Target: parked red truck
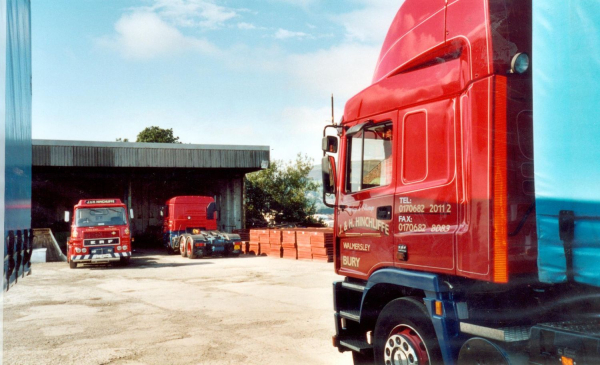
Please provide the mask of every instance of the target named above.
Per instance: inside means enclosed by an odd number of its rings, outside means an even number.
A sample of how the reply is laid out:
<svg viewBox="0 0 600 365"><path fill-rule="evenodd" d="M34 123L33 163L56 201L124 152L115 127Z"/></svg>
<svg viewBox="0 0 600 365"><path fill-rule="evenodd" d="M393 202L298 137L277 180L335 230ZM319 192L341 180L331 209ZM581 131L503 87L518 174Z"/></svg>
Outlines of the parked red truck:
<svg viewBox="0 0 600 365"><path fill-rule="evenodd" d="M565 283L545 283L538 278L538 241L534 184L532 74L529 61L532 50L532 4L530 0L404 0L385 40L371 85L347 102L341 123L327 127L324 136L323 184L325 200L335 200L335 247L335 271L346 279L334 283L335 334L332 342L341 351L352 351L355 364L600 364L600 293L597 286L573 282L572 243L577 220L562 210L556 222L556 232L565 243L567 275ZM555 257L557 267L564 265L565 257Z"/></svg>
<svg viewBox="0 0 600 365"><path fill-rule="evenodd" d="M221 232L217 230L217 222L218 214L214 198L205 196L176 196L167 201L161 213L163 217L163 242L170 254L179 252L183 257L194 258L214 255L237 256L241 253L241 240L239 235L230 233Z"/></svg>
<svg viewBox="0 0 600 365"><path fill-rule="evenodd" d="M132 239L129 224L129 218L126 207L119 199L83 199L74 208L70 235L67 245L67 258L70 268L76 268L78 264L91 263L105 263L118 262L122 264L128 264L132 253Z"/></svg>

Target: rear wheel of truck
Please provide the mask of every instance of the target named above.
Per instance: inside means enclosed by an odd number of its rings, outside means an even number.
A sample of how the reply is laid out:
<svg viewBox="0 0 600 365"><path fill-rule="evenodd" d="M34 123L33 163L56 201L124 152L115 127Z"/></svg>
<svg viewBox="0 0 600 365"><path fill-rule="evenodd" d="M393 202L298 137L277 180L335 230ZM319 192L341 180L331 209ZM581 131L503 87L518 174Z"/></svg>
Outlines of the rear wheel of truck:
<svg viewBox="0 0 600 365"><path fill-rule="evenodd" d="M192 237L188 237L186 246L188 250L187 255L189 259L196 259L197 257L197 256L194 252L193 241Z"/></svg>
<svg viewBox="0 0 600 365"><path fill-rule="evenodd" d="M182 257L186 257L187 256L186 243L186 238L188 238L184 235L183 235L179 237L179 247L180 253Z"/></svg>
<svg viewBox="0 0 600 365"><path fill-rule="evenodd" d="M386 305L379 316L375 327L374 352L375 364L396 364L413 363L434 365L443 364L441 353L432 322L424 304L419 298L407 297L394 300Z"/></svg>

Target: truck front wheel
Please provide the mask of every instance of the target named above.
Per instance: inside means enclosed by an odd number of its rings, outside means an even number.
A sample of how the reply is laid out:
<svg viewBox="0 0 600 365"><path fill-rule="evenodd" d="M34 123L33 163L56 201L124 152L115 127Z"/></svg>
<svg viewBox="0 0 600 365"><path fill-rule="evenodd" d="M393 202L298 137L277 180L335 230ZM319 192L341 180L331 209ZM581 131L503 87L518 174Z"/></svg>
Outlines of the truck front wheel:
<svg viewBox="0 0 600 365"><path fill-rule="evenodd" d="M375 329L374 350L375 364L397 364L412 363L436 365L443 363L439 346L430 317L422 301L416 298L408 297L394 300L385 306L377 320Z"/></svg>
<svg viewBox="0 0 600 365"><path fill-rule="evenodd" d="M75 269L77 267L77 263L72 260L69 260L69 265L70 269Z"/></svg>

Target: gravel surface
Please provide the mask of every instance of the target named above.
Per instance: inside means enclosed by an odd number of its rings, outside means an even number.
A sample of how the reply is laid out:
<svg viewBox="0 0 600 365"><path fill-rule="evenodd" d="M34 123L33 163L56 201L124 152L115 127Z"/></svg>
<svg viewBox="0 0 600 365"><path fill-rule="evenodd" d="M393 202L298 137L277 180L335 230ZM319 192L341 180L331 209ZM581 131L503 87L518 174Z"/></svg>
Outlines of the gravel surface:
<svg viewBox="0 0 600 365"><path fill-rule="evenodd" d="M351 356L347 353L341 354L330 344L333 333L332 282L340 278L334 273L332 264L250 256L188 260L179 256L167 256L161 251L137 251L128 267L90 266L69 269L67 263L42 263L33 265L33 273L4 294L4 364L258 364L352 364Z"/></svg>

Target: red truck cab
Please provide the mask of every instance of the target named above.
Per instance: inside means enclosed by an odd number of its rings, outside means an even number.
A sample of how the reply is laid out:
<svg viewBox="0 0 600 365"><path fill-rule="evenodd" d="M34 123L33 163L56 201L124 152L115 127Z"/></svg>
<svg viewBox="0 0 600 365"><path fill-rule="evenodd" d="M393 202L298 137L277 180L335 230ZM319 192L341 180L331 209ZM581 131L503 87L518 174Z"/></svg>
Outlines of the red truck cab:
<svg viewBox="0 0 600 365"><path fill-rule="evenodd" d="M212 197L204 196L176 196L166 201L165 206L162 212L163 218L163 242L169 253L179 252L179 237L184 234L198 234L202 231L213 231L217 230L217 216L216 205Z"/></svg>
<svg viewBox="0 0 600 365"><path fill-rule="evenodd" d="M129 225L129 218L126 207L119 199L83 199L74 208L71 229L71 235L68 240L67 251L67 259L71 268L76 268L78 264L91 263L102 263L119 262L123 264L129 263L132 250L131 246L132 240Z"/></svg>
<svg viewBox="0 0 600 365"><path fill-rule="evenodd" d="M534 166L533 77L529 56L532 52L532 0L404 0L384 42L371 85L347 101L341 123L326 127L323 143L323 176L324 200L334 194L335 222L334 260L336 273L346 278L334 284L335 346L341 351L352 351L355 364L548 364L555 363L600 364L600 289L572 282L551 285L538 279L539 244ZM564 257L573 255L566 241L573 241L574 219L555 220L552 232L565 241ZM557 254L549 265L564 265L565 258ZM542 90L561 94L564 90Z"/></svg>

